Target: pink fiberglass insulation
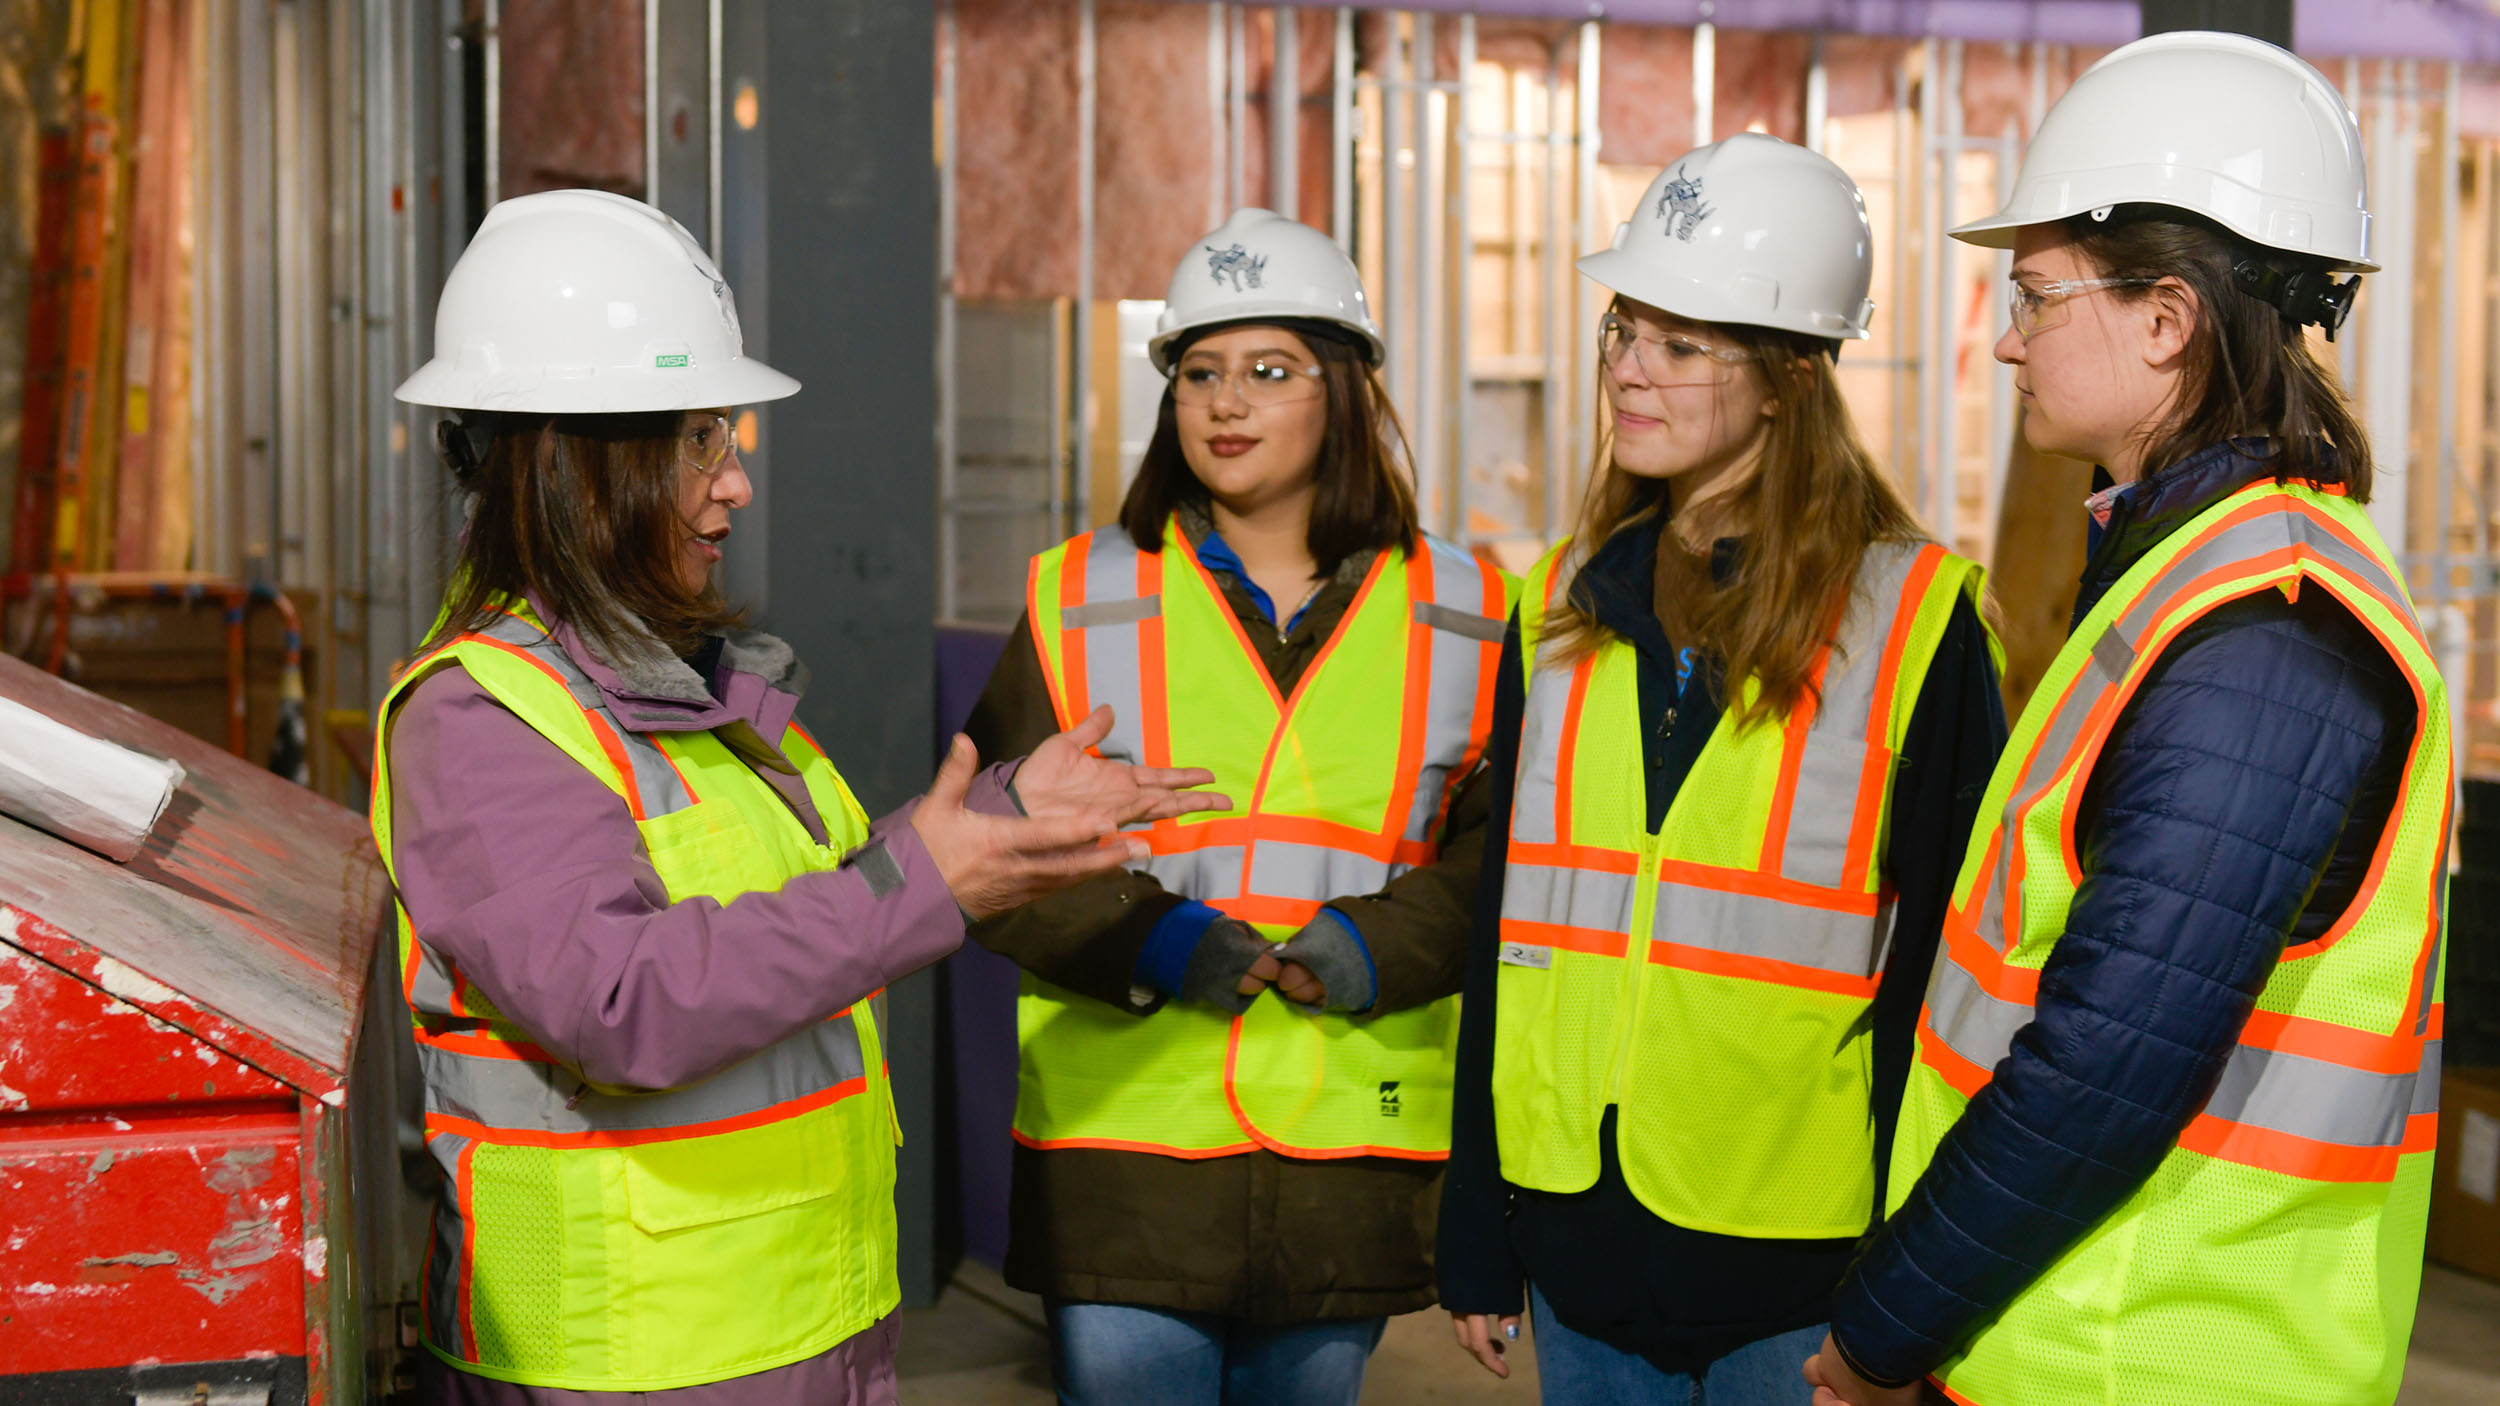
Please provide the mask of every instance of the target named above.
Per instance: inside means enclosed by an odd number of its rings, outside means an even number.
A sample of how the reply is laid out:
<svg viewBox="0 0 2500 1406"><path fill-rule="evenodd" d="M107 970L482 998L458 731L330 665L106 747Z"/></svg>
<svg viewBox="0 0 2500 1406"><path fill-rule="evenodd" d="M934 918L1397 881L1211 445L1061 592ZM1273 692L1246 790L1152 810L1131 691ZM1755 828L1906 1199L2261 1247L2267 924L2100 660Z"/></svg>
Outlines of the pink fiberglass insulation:
<svg viewBox="0 0 2500 1406"><path fill-rule="evenodd" d="M639 0L503 0L500 16L500 195L504 198L551 189L587 186L644 198L643 8Z"/></svg>

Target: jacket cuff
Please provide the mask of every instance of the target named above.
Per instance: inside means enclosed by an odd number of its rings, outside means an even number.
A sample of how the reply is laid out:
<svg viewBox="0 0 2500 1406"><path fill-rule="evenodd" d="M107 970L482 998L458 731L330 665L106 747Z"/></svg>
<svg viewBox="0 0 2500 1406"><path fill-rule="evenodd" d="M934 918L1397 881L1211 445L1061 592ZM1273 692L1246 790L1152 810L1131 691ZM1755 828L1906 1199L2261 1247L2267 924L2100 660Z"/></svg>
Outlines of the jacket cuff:
<svg viewBox="0 0 2500 1406"><path fill-rule="evenodd" d="M1328 992L1326 1009L1358 1015L1374 1005L1378 988L1377 970L1368 948L1352 921L1340 911L1326 905L1278 952L1281 959L1300 963L1320 979Z"/></svg>
<svg viewBox="0 0 2500 1406"><path fill-rule="evenodd" d="M1182 900L1160 916L1154 923L1137 958L1133 974L1134 982L1167 997L1180 993L1189 961L1211 925L1222 915L1211 906L1194 900Z"/></svg>
<svg viewBox="0 0 2500 1406"><path fill-rule="evenodd" d="M1862 1265L1851 1270L1834 1292L1829 1332L1835 1349L1854 1373L1872 1385L1893 1390L1924 1379L1941 1358L1928 1339L1902 1324L1869 1293L1860 1272Z"/></svg>

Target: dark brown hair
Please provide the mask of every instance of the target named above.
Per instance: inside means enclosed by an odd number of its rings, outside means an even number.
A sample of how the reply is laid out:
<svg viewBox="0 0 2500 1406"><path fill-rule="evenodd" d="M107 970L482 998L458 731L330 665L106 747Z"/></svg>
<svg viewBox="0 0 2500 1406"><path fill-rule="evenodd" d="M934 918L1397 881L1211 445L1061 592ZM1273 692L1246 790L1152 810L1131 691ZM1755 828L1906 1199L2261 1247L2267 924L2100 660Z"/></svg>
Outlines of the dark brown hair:
<svg viewBox="0 0 2500 1406"><path fill-rule="evenodd" d="M2225 440L2259 435L2275 441L2275 477L2343 485L2352 502L2367 503L2373 484L2373 460L2366 435L2342 387L2314 352L2301 327L2272 304L2241 290L2233 267L2249 260L2280 273L2325 273L2323 262L2256 247L2203 218L2161 205L2120 205L2105 222L2078 215L2063 222L2080 260L2102 277L2154 280L2174 277L2194 294L2197 306L2176 399L2138 432L2144 443L2143 471L2148 474ZM2152 286L2112 287L2111 296L2135 303L2164 294Z"/></svg>
<svg viewBox="0 0 2500 1406"><path fill-rule="evenodd" d="M458 428L446 433L447 459L474 503L450 580L446 608L428 647L487 623L499 601L528 592L556 619L568 624L611 661L630 655L635 637L646 631L682 654L740 617L711 590L689 595L676 567L688 527L678 502L687 468L680 461L680 415L674 411L637 414L496 416L481 453L463 448Z"/></svg>
<svg viewBox="0 0 2500 1406"><path fill-rule="evenodd" d="M1321 369L1328 414L1319 448L1307 545L1317 571L1324 576L1355 551L1407 546L1417 538L1420 524L1404 465L1411 461L1402 426L1362 348L1332 329L1291 320L1277 321L1309 346ZM1166 383L1154 432L1121 508L1120 522L1140 551L1160 552L1167 520L1184 503L1205 510L1210 495L1186 463L1180 441L1171 384ZM1184 342L1170 352L1175 364L1188 348Z"/></svg>
<svg viewBox="0 0 2500 1406"><path fill-rule="evenodd" d="M1741 367L1778 407L1765 426L1757 470L1720 501L1721 520L1746 526L1748 540L1735 574L1723 587L1715 582L1706 556L1686 550L1668 526L1668 482L1634 475L1616 467L1602 386L1596 412L1601 432L1575 535L1590 554L1620 531L1660 532L1659 602L1675 642L1713 656L1725 666L1711 686L1742 726L1784 715L1813 693L1813 664L1837 631L1863 552L1876 541L1918 541L1925 535L1914 514L1861 440L1834 372L1829 340L1748 325L1700 324L1714 340L1741 345L1755 355ZM1613 634L1567 589L1544 619L1546 661L1568 665L1585 656ZM1749 707L1731 684L1751 676L1760 690Z"/></svg>

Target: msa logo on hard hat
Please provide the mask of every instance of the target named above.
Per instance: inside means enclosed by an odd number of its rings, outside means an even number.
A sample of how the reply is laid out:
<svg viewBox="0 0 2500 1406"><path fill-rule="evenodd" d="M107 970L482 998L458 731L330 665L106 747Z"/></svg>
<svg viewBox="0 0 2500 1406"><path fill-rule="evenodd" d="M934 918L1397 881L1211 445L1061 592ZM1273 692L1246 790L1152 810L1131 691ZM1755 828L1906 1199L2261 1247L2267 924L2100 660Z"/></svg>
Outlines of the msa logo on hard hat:
<svg viewBox="0 0 2500 1406"><path fill-rule="evenodd" d="M1703 204L1701 180L1683 175L1683 168L1679 163L1675 179L1668 181L1662 189L1656 216L1667 223L1669 232L1681 240L1691 242L1702 223L1713 211L1714 207Z"/></svg>
<svg viewBox="0 0 2500 1406"><path fill-rule="evenodd" d="M1252 256L1241 243L1236 242L1226 249L1220 251L1206 245L1211 280L1220 285L1230 280L1233 291L1238 292L1262 288L1263 272L1267 259L1266 255Z"/></svg>

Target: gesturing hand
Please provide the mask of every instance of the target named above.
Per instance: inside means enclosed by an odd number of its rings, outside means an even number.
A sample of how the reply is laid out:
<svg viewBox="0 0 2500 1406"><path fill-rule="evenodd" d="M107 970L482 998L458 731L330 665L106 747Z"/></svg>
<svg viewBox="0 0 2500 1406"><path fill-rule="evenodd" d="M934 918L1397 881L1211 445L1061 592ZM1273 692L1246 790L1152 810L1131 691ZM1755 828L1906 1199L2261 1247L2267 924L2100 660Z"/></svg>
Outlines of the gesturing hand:
<svg viewBox="0 0 2500 1406"><path fill-rule="evenodd" d="M1827 1333L1821 1350L1804 1364L1803 1373L1806 1381L1815 1387L1812 1406L1918 1406L1921 1395L1919 1384L1896 1388L1879 1387L1862 1379L1840 1354L1831 1335Z"/></svg>
<svg viewBox="0 0 2500 1406"><path fill-rule="evenodd" d="M1029 815L1036 817L1105 811L1114 816L1116 826L1163 819L1194 812L1232 809L1228 796L1191 790L1214 782L1213 772L1197 768L1153 768L1117 763L1087 752L1110 733L1115 717L1110 705L1101 705L1071 730L1053 735L1034 750L1016 771L1013 783L1014 794Z"/></svg>
<svg viewBox="0 0 2500 1406"><path fill-rule="evenodd" d="M968 810L963 803L978 766L977 751L968 738L957 735L932 786L913 813L910 823L930 854L958 906L974 919L985 918L1099 874L1147 859L1145 842L1117 835L1122 816L1108 803L1022 817L991 816Z"/></svg>
<svg viewBox="0 0 2500 1406"><path fill-rule="evenodd" d="M1453 1312L1451 1316L1455 1335L1460 1346L1497 1378L1507 1379L1510 1372L1505 1359L1506 1343L1516 1340L1521 1319L1518 1315L1469 1314Z"/></svg>

